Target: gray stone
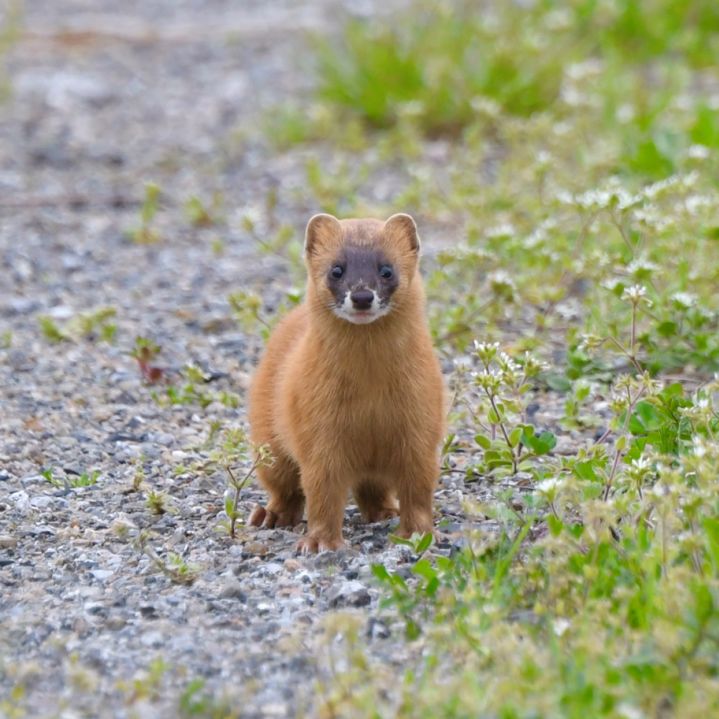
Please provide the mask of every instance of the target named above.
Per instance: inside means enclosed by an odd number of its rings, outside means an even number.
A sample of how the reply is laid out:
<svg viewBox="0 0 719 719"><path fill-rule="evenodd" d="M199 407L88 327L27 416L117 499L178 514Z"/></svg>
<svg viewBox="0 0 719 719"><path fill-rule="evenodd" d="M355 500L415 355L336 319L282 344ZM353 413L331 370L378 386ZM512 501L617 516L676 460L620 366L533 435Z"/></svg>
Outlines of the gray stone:
<svg viewBox="0 0 719 719"><path fill-rule="evenodd" d="M367 588L360 582L356 580L345 581L331 587L327 595L328 603L330 607L335 608L345 606L358 607L367 606L371 601L371 597Z"/></svg>

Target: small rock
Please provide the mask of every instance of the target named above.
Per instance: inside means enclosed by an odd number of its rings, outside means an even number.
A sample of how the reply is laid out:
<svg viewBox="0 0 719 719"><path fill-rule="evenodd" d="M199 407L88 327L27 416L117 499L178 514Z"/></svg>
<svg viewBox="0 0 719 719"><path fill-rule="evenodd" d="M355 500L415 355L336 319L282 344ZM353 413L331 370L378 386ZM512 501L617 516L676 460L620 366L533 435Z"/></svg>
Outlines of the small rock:
<svg viewBox="0 0 719 719"><path fill-rule="evenodd" d="M56 498L49 496L45 495L36 496L31 498L30 503L33 508L42 510L50 507L56 502Z"/></svg>
<svg viewBox="0 0 719 719"><path fill-rule="evenodd" d="M149 605L141 605L139 608L141 615L145 618L150 619L154 619L158 617L156 606L147 604Z"/></svg>
<svg viewBox="0 0 719 719"><path fill-rule="evenodd" d="M20 490L9 495L8 499L15 505L16 510L22 512L26 512L30 507L30 501L29 496L26 491Z"/></svg>
<svg viewBox="0 0 719 719"><path fill-rule="evenodd" d="M368 589L360 582L356 580L350 580L334 586L328 591L328 602L330 607L334 608L342 606L362 607L370 604L371 598Z"/></svg>
<svg viewBox="0 0 719 719"><path fill-rule="evenodd" d="M246 601L247 597L246 593L243 589L243 586L239 582L230 580L224 586L220 592L220 598L227 598L238 599L243 602Z"/></svg>
<svg viewBox="0 0 719 719"><path fill-rule="evenodd" d="M116 631L122 629L127 623L126 619L119 615L113 615L108 617L104 625L110 630Z"/></svg>
<svg viewBox="0 0 719 719"><path fill-rule="evenodd" d="M274 577L282 573L284 567L280 564L275 562L268 562L260 567L257 574L261 576Z"/></svg>
<svg viewBox="0 0 719 719"><path fill-rule="evenodd" d="M255 541L245 543L242 548L243 556L264 556L270 551L267 545L263 543Z"/></svg>
<svg viewBox="0 0 719 719"><path fill-rule="evenodd" d="M148 631L141 635L140 641L143 646L155 648L161 647L165 639L163 633L159 631Z"/></svg>
<svg viewBox="0 0 719 719"><path fill-rule="evenodd" d="M389 628L385 622L375 617L370 617L368 621L367 630L366 634L369 639L386 639L390 637L391 633Z"/></svg>
<svg viewBox="0 0 719 719"><path fill-rule="evenodd" d="M90 572L92 576L96 579L100 581L104 581L113 576L114 572L111 570L97 569Z"/></svg>

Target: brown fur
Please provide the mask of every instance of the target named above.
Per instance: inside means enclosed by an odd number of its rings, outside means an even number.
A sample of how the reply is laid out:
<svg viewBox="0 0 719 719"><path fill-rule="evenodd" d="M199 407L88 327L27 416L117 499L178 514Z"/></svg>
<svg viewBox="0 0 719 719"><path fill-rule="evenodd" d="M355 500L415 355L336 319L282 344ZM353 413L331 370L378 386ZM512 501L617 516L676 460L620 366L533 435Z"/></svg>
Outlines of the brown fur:
<svg viewBox="0 0 719 719"><path fill-rule="evenodd" d="M249 414L253 441L270 446L276 463L260 470L260 479L270 495L267 507L256 507L249 523L268 527L294 525L301 521L306 499L309 531L298 545L306 553L342 547L342 524L348 491L352 492L365 520L373 522L399 514L401 535L433 530L432 497L439 473L439 446L444 430L444 386L426 322L424 293L418 270L419 243L413 219L406 215L395 215L385 223L377 220L339 220L327 215L317 215L308 223L305 254L308 276L306 301L287 315L275 329L251 384ZM389 313L368 324L356 325L336 315L331 309L334 299L327 286L327 274L343 245L381 249L399 271L399 283L391 297Z"/></svg>

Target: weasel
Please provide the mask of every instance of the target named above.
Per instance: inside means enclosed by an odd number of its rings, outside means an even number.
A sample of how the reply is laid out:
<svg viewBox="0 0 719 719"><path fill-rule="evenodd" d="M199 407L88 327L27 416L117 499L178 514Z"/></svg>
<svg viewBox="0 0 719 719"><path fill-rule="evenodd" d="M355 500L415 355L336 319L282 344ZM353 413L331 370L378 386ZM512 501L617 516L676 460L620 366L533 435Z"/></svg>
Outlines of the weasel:
<svg viewBox="0 0 719 719"><path fill-rule="evenodd" d="M443 380L426 321L424 291L418 268L420 242L414 220L408 214L395 214L385 222L373 219L339 220L325 213L312 216L306 228L304 255L308 275L306 297L274 329L252 381L249 396L249 416L252 441L269 446L275 462L259 469L259 478L270 497L266 507L256 506L248 523L266 527L293 526L300 522L307 504L308 531L297 545L304 553L339 549L342 545L342 523L349 490L367 523L400 515L399 534L405 537L433 530L433 495L439 474L439 445L443 437L445 408Z"/></svg>

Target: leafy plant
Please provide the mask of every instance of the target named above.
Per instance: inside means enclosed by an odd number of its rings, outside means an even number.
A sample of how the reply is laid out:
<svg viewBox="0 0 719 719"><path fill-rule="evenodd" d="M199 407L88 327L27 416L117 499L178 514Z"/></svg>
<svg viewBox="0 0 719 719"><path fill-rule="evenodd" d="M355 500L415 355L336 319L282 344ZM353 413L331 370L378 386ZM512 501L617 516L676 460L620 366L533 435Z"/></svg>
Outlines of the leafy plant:
<svg viewBox="0 0 719 719"><path fill-rule="evenodd" d="M154 384L162 380L165 375L164 370L160 367L153 364L154 361L161 352L161 348L155 341L138 335L135 339L135 344L130 354L137 362L143 379L147 384Z"/></svg>
<svg viewBox="0 0 719 719"><path fill-rule="evenodd" d="M109 343L114 342L117 331L117 324L113 321L117 313L115 308L109 307L103 307L94 311L78 314L71 318L62 326L58 325L50 316L38 316L38 322L42 333L47 340L53 343L78 340L78 339L99 340Z"/></svg>
<svg viewBox="0 0 719 719"><path fill-rule="evenodd" d="M519 364L499 349L499 344L475 343L475 355L481 368L472 375L473 384L481 391L478 403L470 407L473 419L479 430L474 439L483 452L482 463L473 467L473 471L503 473L509 471L514 474L521 469L525 470L533 468L532 460L550 452L556 444L556 437L548 430L537 431L526 419L527 394L530 389L529 380L537 376L544 366L527 353Z"/></svg>
<svg viewBox="0 0 719 719"><path fill-rule="evenodd" d="M164 574L174 583L184 585L189 585L194 583L198 575L198 567L187 563L182 556L172 552L167 553L167 559L162 559L150 544L151 537L149 533L143 530L138 535L135 541L135 545L138 550L148 557L154 567Z"/></svg>
<svg viewBox="0 0 719 719"><path fill-rule="evenodd" d="M72 474L66 475L61 478L56 477L51 469L46 469L40 473L49 483L58 488L64 488L73 489L91 486L96 484L101 474L98 470L87 472L77 475Z"/></svg>

